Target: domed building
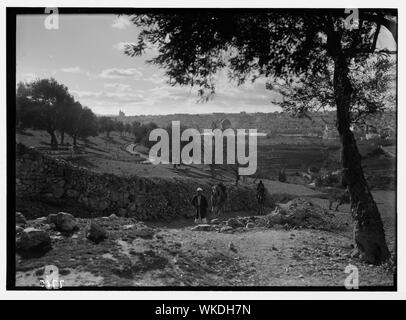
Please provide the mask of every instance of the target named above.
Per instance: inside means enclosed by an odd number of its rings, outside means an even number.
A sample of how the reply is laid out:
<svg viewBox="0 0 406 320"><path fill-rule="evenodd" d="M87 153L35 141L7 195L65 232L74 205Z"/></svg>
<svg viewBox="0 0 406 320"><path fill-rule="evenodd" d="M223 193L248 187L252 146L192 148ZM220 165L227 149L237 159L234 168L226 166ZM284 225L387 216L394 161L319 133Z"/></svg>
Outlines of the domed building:
<svg viewBox="0 0 406 320"><path fill-rule="evenodd" d="M228 119L223 119L221 122L221 129L224 130L231 128L231 121Z"/></svg>

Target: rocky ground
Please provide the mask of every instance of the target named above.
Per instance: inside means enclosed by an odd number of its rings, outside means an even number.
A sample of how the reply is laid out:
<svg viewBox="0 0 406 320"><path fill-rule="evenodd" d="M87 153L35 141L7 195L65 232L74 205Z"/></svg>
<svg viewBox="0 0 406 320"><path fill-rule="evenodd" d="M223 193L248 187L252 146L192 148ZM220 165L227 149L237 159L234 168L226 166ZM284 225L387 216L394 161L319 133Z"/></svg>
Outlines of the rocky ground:
<svg viewBox="0 0 406 320"><path fill-rule="evenodd" d="M362 263L352 256L353 250L351 238L351 219L348 213L342 212L335 213L325 210L320 202L301 199L296 199L263 216L253 216L246 213L232 213L212 220L206 225L195 225L189 220L180 220L169 223L145 223L129 218L112 216L92 219L81 219L62 213L27 221L21 215L17 215L17 226L16 286L40 286L40 281L46 278L48 264L57 266L64 286L124 286L128 287L153 286L334 286L343 287L346 276L345 269L350 263L359 269L360 286L393 286L394 267L389 263L382 266L374 266ZM393 237L389 237L390 248L394 250ZM384 219L385 227L389 224Z"/></svg>

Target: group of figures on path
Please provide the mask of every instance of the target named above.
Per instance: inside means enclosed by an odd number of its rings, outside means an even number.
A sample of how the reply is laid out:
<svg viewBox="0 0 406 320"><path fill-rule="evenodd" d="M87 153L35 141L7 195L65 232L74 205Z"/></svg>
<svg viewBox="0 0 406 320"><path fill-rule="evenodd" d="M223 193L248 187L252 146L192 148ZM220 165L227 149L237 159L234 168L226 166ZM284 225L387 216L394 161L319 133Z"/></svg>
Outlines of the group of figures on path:
<svg viewBox="0 0 406 320"><path fill-rule="evenodd" d="M225 213L225 209L226 203L228 196L226 186L221 182L217 184L212 186L210 197L210 202L211 206L210 210L213 216L219 216ZM195 223L207 223L207 212L209 207L209 203L207 199L203 193L203 189L198 186L196 193L191 202L196 211L195 219ZM257 186L256 193L256 197L258 204L258 212L261 216L264 212L265 192L265 187L262 181L260 181Z"/></svg>

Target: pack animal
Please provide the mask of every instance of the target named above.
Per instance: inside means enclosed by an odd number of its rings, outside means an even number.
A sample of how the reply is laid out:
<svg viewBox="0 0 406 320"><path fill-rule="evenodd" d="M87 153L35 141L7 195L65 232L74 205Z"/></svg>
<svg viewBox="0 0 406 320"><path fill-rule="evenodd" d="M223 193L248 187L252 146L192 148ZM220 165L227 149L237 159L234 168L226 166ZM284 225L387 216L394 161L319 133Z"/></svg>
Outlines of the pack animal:
<svg viewBox="0 0 406 320"><path fill-rule="evenodd" d="M215 215L219 216L219 215L224 213L225 212L225 208L227 196L227 192L226 191L225 186L219 184L212 186L211 199L211 210L213 215Z"/></svg>
<svg viewBox="0 0 406 320"><path fill-rule="evenodd" d="M345 203L349 204L350 202L350 198L347 189L342 189L334 187L321 187L320 189L327 195L326 198L328 199L329 203L329 210L332 210L332 207L335 202L337 202L337 204L335 207L334 211L338 211L339 207L343 204Z"/></svg>

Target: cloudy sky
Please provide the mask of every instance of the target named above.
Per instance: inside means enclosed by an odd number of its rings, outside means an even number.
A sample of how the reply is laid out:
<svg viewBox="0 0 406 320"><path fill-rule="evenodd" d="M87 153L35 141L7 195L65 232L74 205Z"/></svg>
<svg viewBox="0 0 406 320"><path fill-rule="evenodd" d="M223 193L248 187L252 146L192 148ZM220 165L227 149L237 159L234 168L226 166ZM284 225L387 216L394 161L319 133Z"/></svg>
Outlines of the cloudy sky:
<svg viewBox="0 0 406 320"><path fill-rule="evenodd" d="M75 98L98 114L117 114L121 108L127 115L150 114L229 112L271 112L279 109L270 102L274 97L271 92L265 89L264 81L259 81L239 87L227 81L225 76L219 75L217 93L213 100L207 103L197 103L197 95L188 87L172 87L166 84L161 71L156 67L144 63L154 52L148 53L144 56L131 58L122 53L124 43L136 41L137 28L131 24L126 17L113 15L59 15L59 30L47 30L44 25L45 15L24 15L17 17L17 81L28 81L38 78L54 77L57 81L66 85Z"/></svg>

